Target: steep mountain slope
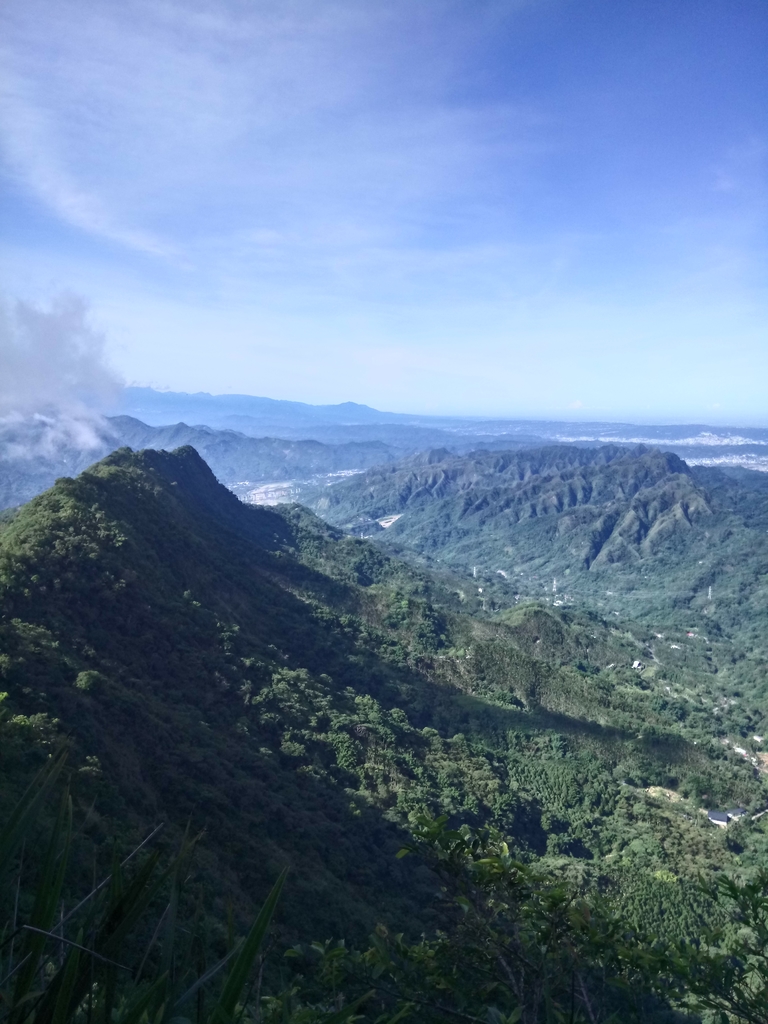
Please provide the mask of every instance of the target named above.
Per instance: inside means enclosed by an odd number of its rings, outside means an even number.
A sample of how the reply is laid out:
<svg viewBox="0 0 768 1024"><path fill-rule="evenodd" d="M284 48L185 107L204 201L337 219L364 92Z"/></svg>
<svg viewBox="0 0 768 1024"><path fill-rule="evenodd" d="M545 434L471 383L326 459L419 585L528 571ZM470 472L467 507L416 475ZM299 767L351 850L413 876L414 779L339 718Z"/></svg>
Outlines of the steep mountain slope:
<svg viewBox="0 0 768 1024"><path fill-rule="evenodd" d="M503 514L505 523L513 524L584 508L583 522L599 524L597 534L580 554L586 569L597 560L617 561L631 553L627 546L653 548L653 533L666 532L664 524L710 511L691 479L689 468L673 455L639 447L631 452L614 445L595 450L565 447L557 447L502 453L477 453L460 458L445 450L435 450L390 467L380 467L323 495L312 503L330 519L351 528L388 516L419 510L423 517L439 506L440 520L472 532L482 527L485 531ZM392 533L403 536L414 516L410 515ZM606 505L614 515L602 525Z"/></svg>
<svg viewBox="0 0 768 1024"><path fill-rule="evenodd" d="M110 786L101 811L143 830L148 821L169 817L179 825L189 816L216 836L213 846L230 872L237 866L238 889L257 892L287 858L299 864L296 900L311 879L314 893L336 889L335 906L361 920L370 894L355 896L355 874L395 893L397 868L390 855L380 858L373 868L346 832L357 814L367 818L365 803L356 811L342 785L327 787L322 766L302 773L280 770L306 751L270 722L285 715L321 717L331 673L341 706L354 716L356 692L389 694L399 670L354 640L335 635L321 611L293 592L326 594L346 612L355 605L347 586L280 556L301 531L301 514L294 523L265 511L248 509L220 485L191 448L179 455L119 452L76 481L64 480L17 515L2 533L2 598L5 683L15 707L31 715L48 714L76 733L84 756L96 757ZM374 821L364 839L392 852L397 840ZM258 695L266 724L249 737L250 694ZM322 551L322 529L313 542Z"/></svg>
<svg viewBox="0 0 768 1024"><path fill-rule="evenodd" d="M640 446L630 450L616 446L582 449L562 446L520 452L478 453L463 458L441 451L373 470L314 495L309 504L328 520L358 534L373 535L384 543L402 546L466 572L476 566L498 600L506 594L552 595L560 601L587 599L602 610L652 618L657 624L681 623L680 614L711 630L720 626L739 629L755 642L765 623L762 597L768 570L768 479L763 474L727 473L701 468L690 468L675 455ZM378 522L398 516L386 529Z"/></svg>
<svg viewBox="0 0 768 1024"><path fill-rule="evenodd" d="M84 828L92 847L81 863L108 858L111 837L128 843L166 820L169 843L190 823L206 830L202 884L232 892L243 911L262 896L282 865L294 867L283 920L293 935L355 934L380 918L413 930L430 919L433 884L428 875L394 859L409 814L426 808L462 820L496 822L523 856L545 856L561 870L620 890L627 909L672 930L694 927L702 910L692 875L733 863L727 838L696 813L696 801L764 806L764 784L749 762L727 752L717 737L703 733L698 716L679 714L683 696L664 697L664 677L642 676L631 667L652 637L616 631L595 617L561 614L531 604L493 622L461 614L457 594L361 540L345 537L297 506L272 510L245 506L219 484L193 449L173 453L117 451L75 480L63 479L0 527L0 670L7 714L0 724L0 805L9 800L37 759L64 736L71 745L80 815L95 804ZM764 855L763 819L744 827L740 845L745 866ZM681 800L673 804L645 791L652 786L672 787ZM676 873L681 882L671 891L663 871Z"/></svg>

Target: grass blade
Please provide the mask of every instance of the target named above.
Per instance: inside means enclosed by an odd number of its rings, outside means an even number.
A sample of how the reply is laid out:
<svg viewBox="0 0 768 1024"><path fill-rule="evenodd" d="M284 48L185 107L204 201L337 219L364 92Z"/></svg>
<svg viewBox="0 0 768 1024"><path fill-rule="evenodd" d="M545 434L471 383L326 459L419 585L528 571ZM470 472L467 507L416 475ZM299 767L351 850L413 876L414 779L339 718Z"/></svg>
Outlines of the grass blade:
<svg viewBox="0 0 768 1024"><path fill-rule="evenodd" d="M352 1003L338 1011L333 1013L322 1020L321 1024L342 1024L350 1018L361 1006L361 1005L375 994L375 990L370 990ZM397 1016L395 1020L401 1019Z"/></svg>
<svg viewBox="0 0 768 1024"><path fill-rule="evenodd" d="M237 947L226 954L223 958L213 965L190 986L177 1000L173 1009L173 1015L175 1015L177 1010L193 996L225 966L230 962L237 951Z"/></svg>
<svg viewBox="0 0 768 1024"><path fill-rule="evenodd" d="M78 943L71 951L66 960L64 967L58 974L57 978L58 984L50 986L46 994L46 998L53 995L54 991L58 989L51 1017L51 1024L67 1024L71 1019L74 1009L71 1005L74 987L77 976L81 951ZM78 933L78 939L82 940L82 933ZM40 1018L36 1014L36 1020ZM41 1005L40 1010L44 1010Z"/></svg>
<svg viewBox="0 0 768 1024"><path fill-rule="evenodd" d="M212 1014L212 1021L229 1022L233 1017L238 1001L241 996L278 902L287 874L287 868L282 872L262 907L247 937L239 948L236 958L227 978L222 992Z"/></svg>
<svg viewBox="0 0 768 1024"><path fill-rule="evenodd" d="M26 962L17 979L13 997L14 1005L18 1004L29 992L34 980L55 914L59 900L68 861L72 823L72 806L69 794L65 792L57 819L52 832L40 879L38 884L33 908L21 953Z"/></svg>
<svg viewBox="0 0 768 1024"><path fill-rule="evenodd" d="M24 837L57 779L66 761L66 752L61 752L58 756L48 762L32 781L0 833L0 874L8 867L11 858Z"/></svg>

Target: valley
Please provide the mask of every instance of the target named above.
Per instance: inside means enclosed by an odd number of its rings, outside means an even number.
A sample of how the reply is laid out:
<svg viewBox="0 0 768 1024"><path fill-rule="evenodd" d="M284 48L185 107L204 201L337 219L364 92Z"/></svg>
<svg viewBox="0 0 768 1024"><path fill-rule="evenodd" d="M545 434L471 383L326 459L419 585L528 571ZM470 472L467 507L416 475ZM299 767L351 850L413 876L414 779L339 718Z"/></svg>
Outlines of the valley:
<svg viewBox="0 0 768 1024"><path fill-rule="evenodd" d="M637 684L654 693L654 701L666 707L697 741L721 742L762 772L764 735L768 726L765 592L768 575L768 480L760 474L688 466L675 456L641 446L631 449L614 447L588 450L559 447L512 453L476 453L462 458L441 450L362 474L311 497L311 506L328 520L436 571L458 574L457 593L466 608L491 619L533 599L567 615L588 608L610 623L616 634L633 638L636 656L612 667L626 671L632 664ZM385 532L379 524L384 515L393 520Z"/></svg>
<svg viewBox="0 0 768 1024"><path fill-rule="evenodd" d="M419 895L405 886L391 859L398 829L419 809L493 823L511 835L522 855L548 858L565 870L654 891L654 871L671 870L677 876L734 862L729 839L702 821L695 807L742 804L756 814L767 803L768 789L752 762L721 742L722 731L765 730L765 709L739 658L730 663L729 638L655 637L643 624L615 623L590 612L522 599L485 615L446 572L436 577L323 524L299 506L247 507L222 487L190 447L173 454L119 451L73 481L65 479L8 520L2 531L3 684L12 716L4 726L43 747L68 734L83 768L94 758L104 783L86 783L96 796L101 829L145 830L160 814L181 823L190 814L208 831L218 867L247 900L271 865L295 864L297 908L304 884L317 886L319 864L328 890L355 922L371 921L374 906L396 920ZM262 867L240 863L237 853L253 828L265 836ZM745 828L740 863L761 857L765 835L759 821ZM377 852L356 885L348 856L376 835ZM674 805L651 794L654 786L674 789L683 799ZM331 928L321 910L314 927Z"/></svg>
<svg viewBox="0 0 768 1024"><path fill-rule="evenodd" d="M672 944L727 918L698 879L756 879L768 853L768 714L764 633L766 494L762 476L691 468L673 455L648 449L558 447L464 456L434 451L344 477L307 492L321 518L300 504L248 505L220 483L192 446L171 452L121 448L73 479L67 478L0 520L0 814L7 815L37 766L64 747L78 824L74 874L106 869L112 849L129 850L163 823L161 849L171 852L190 827L203 833L193 883L215 933L225 891L243 926L283 867L291 868L276 935L282 944L341 935L354 944L378 927L405 933L411 939L447 925L433 869L395 856L424 819L498 831L520 862L556 883L602 899L630 927Z"/></svg>
<svg viewBox="0 0 768 1024"><path fill-rule="evenodd" d="M388 546L414 552L433 566L442 565L478 580L486 600L503 605L525 596L566 604L584 600L604 614L629 617L680 631L694 625L705 635L728 627L759 647L763 624L763 591L768 554L768 476L744 471L691 467L674 455L640 445L633 450L616 446L588 449L561 446L505 453L480 452L460 457L442 449L371 470L304 498L307 504L332 523ZM379 519L398 516L384 532Z"/></svg>

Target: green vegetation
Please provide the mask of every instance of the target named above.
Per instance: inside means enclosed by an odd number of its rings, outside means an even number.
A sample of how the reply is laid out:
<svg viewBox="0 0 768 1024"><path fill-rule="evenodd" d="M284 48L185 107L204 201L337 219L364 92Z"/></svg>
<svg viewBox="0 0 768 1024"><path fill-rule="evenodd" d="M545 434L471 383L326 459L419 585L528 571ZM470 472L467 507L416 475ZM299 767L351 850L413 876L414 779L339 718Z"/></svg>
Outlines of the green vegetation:
<svg viewBox="0 0 768 1024"><path fill-rule="evenodd" d="M350 530L372 534L383 543L401 545L464 570L476 566L486 574L506 573L509 588L530 596L551 596L553 576L558 581L557 597L616 598L602 603L607 611L658 616L680 607L717 625L733 624L737 589L741 591L741 610L745 612L764 575L768 540L768 475L690 468L676 456L640 446L633 450L614 446L589 449L562 447L456 456L442 450L367 471L316 494L311 506L329 521ZM400 516L387 530L382 529L377 520ZM731 618L720 622L723 609L730 609Z"/></svg>
<svg viewBox="0 0 768 1024"><path fill-rule="evenodd" d="M768 474L687 467L678 457L640 446L633 450L607 445L596 450L567 447L456 456L440 451L369 471L318 493L312 506L328 520L353 532L370 534L380 546L445 574L451 572L468 612L485 615L533 599L564 609L591 609L638 642L635 657L646 665L641 678L669 713L698 724L700 741L716 735L753 752L752 734L768 733L765 680L768 669L768 614L765 599L768 571ZM385 531L377 521L396 514L400 517Z"/></svg>
<svg viewBox="0 0 768 1024"><path fill-rule="evenodd" d="M722 925L705 927L693 942L666 943L635 930L599 896L583 897L573 885L515 859L497 829L447 828L447 818L417 818L412 841L397 854L421 853L442 883L443 930L412 945L380 924L363 950L328 940L290 948L282 955L268 943L268 932L287 876L284 869L243 939L236 940L231 921L218 956L198 909L190 914L187 892L195 843L185 836L180 850L163 870L158 851L145 852L156 831L97 883L96 879L64 914L63 886L73 846L72 800L65 788L27 908L19 903L23 881L29 884L23 848L66 759L60 754L46 763L0 831L0 878L16 877L16 899L6 917L0 949L0 1000L3 1016L16 1024L61 1024L76 1022L227 1024L245 1018L270 1024L341 1024L344 1020L388 1024L410 1019L440 1024L454 1019L502 1024L574 1021L693 1021L713 1010L719 1020L764 1023L768 978L764 949L768 940L768 872L744 886L723 878L714 890Z"/></svg>
<svg viewBox="0 0 768 1024"><path fill-rule="evenodd" d="M155 846L169 864L189 830L202 831L185 910L198 922L207 965L226 953L228 906L234 928L246 929L284 868L291 870L278 910L277 946L344 936L344 953L317 952L319 972L304 973L294 1000L276 967L269 995L295 1023L315 997L331 1013L321 981L343 965L348 1006L374 986L367 970L393 978L391 992L370 1019L390 1019L433 983L423 972L433 961L458 972L455 1009L481 1020L539 1019L544 1004L589 1017L584 999L555 986L521 1019L510 990L470 1011L472 965L488 936L458 964L455 950L472 950L454 907L434 898L446 875L435 849L463 823L462 841L508 861L527 888L514 905L551 910L564 929L539 966L543 977L563 978L559 937L567 934L587 985L595 964L573 936L574 920L561 909L583 899L612 928L655 934L666 951L729 921L712 879L757 886L768 845L768 815L751 820L768 802L763 775L712 732L709 699L716 700L728 638L688 645L672 668L653 659L654 636L643 623L605 622L599 615L528 600L484 615L458 593L466 583L411 567L370 542L349 537L297 506L267 509L244 506L218 483L192 448L171 453L118 451L75 480L65 479L0 524L0 762L0 814L6 820L35 772L62 745L67 748L74 831L58 904L69 908L162 822ZM45 875L47 836L56 816L48 809L26 849L23 879ZM709 824L700 807L740 805L750 813L723 831ZM640 970L629 953L604 965L604 976ZM397 859L414 828L425 857ZM668 995L638 988L638 1014ZM35 889L23 882L19 912L32 913ZM458 898L470 854L454 864ZM749 702L717 712L731 724ZM604 1020L615 1006L608 988L600 997ZM5 889L5 916L13 918L14 893ZM382 944L359 951L375 927ZM139 931L134 952L152 935ZM446 818L435 832L424 822Z"/></svg>

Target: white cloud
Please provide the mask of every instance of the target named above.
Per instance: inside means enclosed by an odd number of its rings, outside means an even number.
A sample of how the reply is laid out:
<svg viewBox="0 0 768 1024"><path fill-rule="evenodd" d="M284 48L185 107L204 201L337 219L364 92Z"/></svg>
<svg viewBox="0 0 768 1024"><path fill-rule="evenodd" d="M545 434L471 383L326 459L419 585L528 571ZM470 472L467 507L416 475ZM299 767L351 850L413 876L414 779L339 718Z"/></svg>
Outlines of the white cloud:
<svg viewBox="0 0 768 1024"><path fill-rule="evenodd" d="M60 296L46 309L23 302L0 305L0 460L18 460L59 458L66 452L103 453L108 427L99 410L113 404L121 382L105 361L103 337L89 325L84 300L72 294Z"/></svg>
<svg viewBox="0 0 768 1024"><path fill-rule="evenodd" d="M45 309L20 301L0 308L0 417L35 416L44 419L63 413L83 414L110 402L119 386L119 379L106 363L104 355L104 338L88 324L86 303L76 295L62 295Z"/></svg>

